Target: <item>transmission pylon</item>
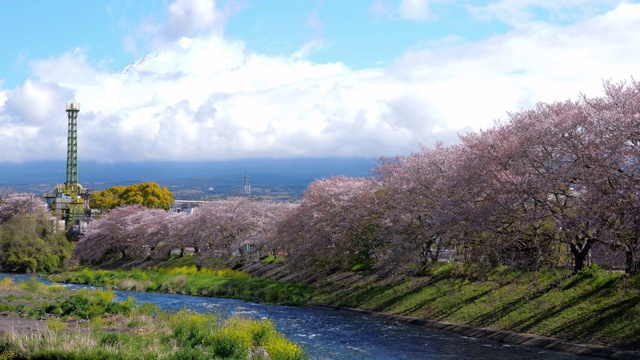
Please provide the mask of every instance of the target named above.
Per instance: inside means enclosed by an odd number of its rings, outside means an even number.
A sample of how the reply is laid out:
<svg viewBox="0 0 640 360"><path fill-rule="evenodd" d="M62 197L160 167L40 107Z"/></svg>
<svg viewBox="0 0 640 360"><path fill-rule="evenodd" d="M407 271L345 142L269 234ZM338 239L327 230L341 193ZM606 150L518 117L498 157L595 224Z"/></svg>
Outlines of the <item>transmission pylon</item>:
<svg viewBox="0 0 640 360"><path fill-rule="evenodd" d="M249 183L249 181L247 173L245 171L244 176L244 194L245 196L250 198L251 196L251 186Z"/></svg>

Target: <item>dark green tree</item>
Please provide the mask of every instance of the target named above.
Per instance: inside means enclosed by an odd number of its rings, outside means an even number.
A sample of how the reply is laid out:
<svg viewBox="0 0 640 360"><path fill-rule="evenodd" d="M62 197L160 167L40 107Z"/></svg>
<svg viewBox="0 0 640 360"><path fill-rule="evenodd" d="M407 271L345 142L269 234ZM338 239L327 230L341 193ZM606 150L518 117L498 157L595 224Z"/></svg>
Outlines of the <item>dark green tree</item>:
<svg viewBox="0 0 640 360"><path fill-rule="evenodd" d="M44 214L38 214L23 213L14 216L0 224L0 271L9 272L21 272L25 273L54 271L63 268L67 260L71 258L73 245L68 241L62 232L53 232L53 228Z"/></svg>

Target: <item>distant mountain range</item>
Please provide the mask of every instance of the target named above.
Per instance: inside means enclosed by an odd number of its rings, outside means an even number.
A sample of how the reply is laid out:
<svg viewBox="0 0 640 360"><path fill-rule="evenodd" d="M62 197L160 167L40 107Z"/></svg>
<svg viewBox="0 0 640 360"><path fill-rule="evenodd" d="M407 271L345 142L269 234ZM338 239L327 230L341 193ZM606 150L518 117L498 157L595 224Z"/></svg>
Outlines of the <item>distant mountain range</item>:
<svg viewBox="0 0 640 360"><path fill-rule="evenodd" d="M115 185L128 185L145 181L152 181L169 188L174 194L174 198L189 199L217 198L240 195L244 195L244 177L246 173L252 196L259 198L279 200L288 200L300 198L309 183L317 179L341 175L356 177L370 176L377 160L373 158L326 158L320 159L301 158L297 159L257 159L209 162L121 162L113 163L79 162L79 182L84 186L96 191ZM66 161L39 161L16 164L12 163L0 163L0 189L5 191L9 190L42 193L47 191L56 184L65 182L66 174Z"/></svg>

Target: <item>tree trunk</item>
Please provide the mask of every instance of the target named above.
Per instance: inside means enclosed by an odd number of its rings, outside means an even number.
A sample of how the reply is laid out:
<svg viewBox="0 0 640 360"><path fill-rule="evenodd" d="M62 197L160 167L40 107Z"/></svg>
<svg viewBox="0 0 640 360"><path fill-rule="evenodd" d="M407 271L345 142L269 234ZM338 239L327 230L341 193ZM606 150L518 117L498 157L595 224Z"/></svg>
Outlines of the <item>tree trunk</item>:
<svg viewBox="0 0 640 360"><path fill-rule="evenodd" d="M572 253L574 257L574 274L578 272L584 268L584 262L588 255L593 242L589 239L586 239L584 243L579 241L570 243L571 254Z"/></svg>
<svg viewBox="0 0 640 360"><path fill-rule="evenodd" d="M630 274L634 273L638 270L635 263L634 258L634 252L632 247L628 247L626 251L625 252L625 272L626 274Z"/></svg>
<svg viewBox="0 0 640 360"><path fill-rule="evenodd" d="M420 257L421 264L422 266L426 266L429 260L431 251L431 247L432 241L426 241L421 244Z"/></svg>

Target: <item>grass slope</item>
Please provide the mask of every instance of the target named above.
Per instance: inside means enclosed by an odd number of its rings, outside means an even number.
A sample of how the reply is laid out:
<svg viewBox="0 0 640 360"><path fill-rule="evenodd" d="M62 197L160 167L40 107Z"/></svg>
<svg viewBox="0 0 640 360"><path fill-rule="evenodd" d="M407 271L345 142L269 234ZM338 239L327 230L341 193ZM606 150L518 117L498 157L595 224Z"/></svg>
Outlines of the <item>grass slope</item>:
<svg viewBox="0 0 640 360"><path fill-rule="evenodd" d="M347 307L469 325L559 338L572 341L632 350L640 350L640 276L626 277L622 273L606 272L593 267L573 277L569 271L553 269L536 272L523 272L509 268L498 268L487 274L486 279L480 281L467 271L454 265L432 267L424 276L389 279L381 279L375 276L362 276L351 274L336 274L317 284L325 292L317 298L318 302L336 306Z"/></svg>
<svg viewBox="0 0 640 360"><path fill-rule="evenodd" d="M56 282L82 284L101 286L110 289L143 291L226 298L233 298L248 301L270 304L300 306L307 304L315 290L309 286L273 281L257 278L241 272L228 269L220 270L215 270L204 268L199 269L194 266L183 266L179 267L139 270L91 270L87 269L48 275L47 279Z"/></svg>

